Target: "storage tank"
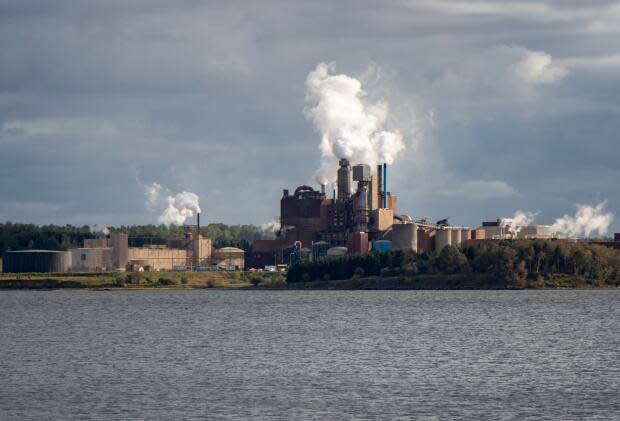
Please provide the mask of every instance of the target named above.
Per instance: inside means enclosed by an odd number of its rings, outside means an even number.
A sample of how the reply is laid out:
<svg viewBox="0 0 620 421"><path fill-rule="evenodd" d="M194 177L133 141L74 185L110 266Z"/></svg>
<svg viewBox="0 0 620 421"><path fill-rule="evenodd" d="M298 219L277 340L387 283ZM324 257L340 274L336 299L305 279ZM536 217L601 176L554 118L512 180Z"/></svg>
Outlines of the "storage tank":
<svg viewBox="0 0 620 421"><path fill-rule="evenodd" d="M451 237L451 245L458 247L461 245L461 230L459 229L452 229L451 231L450 229Z"/></svg>
<svg viewBox="0 0 620 421"><path fill-rule="evenodd" d="M343 256L347 254L349 250L345 247L340 246L336 246L336 247L329 248L327 251L327 256Z"/></svg>
<svg viewBox="0 0 620 421"><path fill-rule="evenodd" d="M372 243L372 245L373 251L382 252L387 252L392 250L393 249L393 245L392 241L386 240L377 240Z"/></svg>
<svg viewBox="0 0 620 421"><path fill-rule="evenodd" d="M471 240L471 230L467 229L462 229L461 232L461 241L462 243L466 241Z"/></svg>
<svg viewBox="0 0 620 421"><path fill-rule="evenodd" d="M404 224L396 224L392 225L392 240L394 249L403 250L410 250L417 251L417 225L414 223L408 223Z"/></svg>
<svg viewBox="0 0 620 421"><path fill-rule="evenodd" d="M71 253L64 251L40 250L25 250L21 251L8 251L3 254L3 273L29 273L33 272L40 273L59 273L68 272L71 268Z"/></svg>
<svg viewBox="0 0 620 421"><path fill-rule="evenodd" d="M451 232L448 230L441 229L443 230L437 230L435 238L435 251L440 252L444 247L452 245L451 244Z"/></svg>
<svg viewBox="0 0 620 421"><path fill-rule="evenodd" d="M312 248L312 256L313 260L315 260L326 256L327 255L327 251L330 247L329 248L329 243L324 241L321 241L313 243Z"/></svg>

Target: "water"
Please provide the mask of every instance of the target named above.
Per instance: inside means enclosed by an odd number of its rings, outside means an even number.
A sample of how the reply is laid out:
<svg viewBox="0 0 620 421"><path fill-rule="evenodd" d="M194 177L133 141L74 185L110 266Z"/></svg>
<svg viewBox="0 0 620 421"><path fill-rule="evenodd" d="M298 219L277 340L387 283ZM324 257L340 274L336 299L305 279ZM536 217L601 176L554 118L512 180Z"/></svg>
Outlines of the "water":
<svg viewBox="0 0 620 421"><path fill-rule="evenodd" d="M148 420L205 419L568 419L620 419L620 291L202 291L69 292L10 291L0 293L0 420L144 419Z"/></svg>

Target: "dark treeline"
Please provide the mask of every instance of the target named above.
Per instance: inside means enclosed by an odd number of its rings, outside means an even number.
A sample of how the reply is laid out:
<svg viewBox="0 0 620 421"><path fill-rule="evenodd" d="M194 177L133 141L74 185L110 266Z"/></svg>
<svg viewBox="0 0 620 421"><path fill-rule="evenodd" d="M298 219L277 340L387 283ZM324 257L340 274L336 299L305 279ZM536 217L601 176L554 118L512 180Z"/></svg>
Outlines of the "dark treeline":
<svg viewBox="0 0 620 421"><path fill-rule="evenodd" d="M354 277L373 276L412 276L420 274L481 274L490 275L509 286L522 287L529 285L543 286L545 277L561 275L583 278L613 285L620 284L620 251L602 246L578 242L533 240L485 242L469 245L461 249L450 246L445 248L438 254L395 251L365 255L356 255L339 258L327 258L314 262L301 262L288 269L287 282L301 282L349 279Z"/></svg>
<svg viewBox="0 0 620 421"><path fill-rule="evenodd" d="M62 250L82 246L84 239L97 237L88 226L77 227L69 225L62 226L50 225L41 226L33 224L8 223L0 223L0 252L7 250L41 249ZM230 225L214 223L201 227L201 233L205 236L212 239L215 247L219 248L229 246L237 247L248 250L255 239L265 238L274 234L265 231L260 227L252 225ZM148 225L134 225L132 226L110 227L110 232L123 232L128 234L130 238L130 246L140 247L146 244L164 244L167 239L182 239L187 228L182 226Z"/></svg>

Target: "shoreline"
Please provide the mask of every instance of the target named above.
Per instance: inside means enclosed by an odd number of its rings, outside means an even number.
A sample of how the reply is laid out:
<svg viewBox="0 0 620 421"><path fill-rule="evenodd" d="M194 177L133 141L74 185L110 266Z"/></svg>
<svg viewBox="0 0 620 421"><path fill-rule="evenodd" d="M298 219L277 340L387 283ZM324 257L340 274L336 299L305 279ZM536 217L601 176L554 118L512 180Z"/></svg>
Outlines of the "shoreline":
<svg viewBox="0 0 620 421"><path fill-rule="evenodd" d="M215 276L206 276L202 274L182 274L185 283L152 283L154 278L167 281L174 278L168 274L158 273L145 283L133 284L116 284L113 279L119 279L118 274L47 275L5 276L0 278L0 291L31 290L49 291L66 289L77 290L104 291L195 290L215 289L220 290L254 291L277 290L349 290L486 290L619 290L620 285L605 283L601 281L568 276L551 276L542 283L531 280L522 285L515 285L486 276L471 274L401 276L384 277L376 276L336 280L285 283L283 275L266 275L257 286L252 284L254 274L231 273Z"/></svg>

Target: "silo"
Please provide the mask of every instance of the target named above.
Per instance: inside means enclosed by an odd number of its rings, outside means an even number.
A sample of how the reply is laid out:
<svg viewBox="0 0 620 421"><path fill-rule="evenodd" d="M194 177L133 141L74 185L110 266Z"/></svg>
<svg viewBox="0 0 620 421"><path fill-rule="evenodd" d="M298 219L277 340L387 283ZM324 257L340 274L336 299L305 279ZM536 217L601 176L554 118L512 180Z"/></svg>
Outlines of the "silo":
<svg viewBox="0 0 620 421"><path fill-rule="evenodd" d="M435 242L435 248L437 252L440 252L444 247L452 245L451 244L451 232L445 229L441 229L436 231Z"/></svg>
<svg viewBox="0 0 620 421"><path fill-rule="evenodd" d="M351 194L352 176L351 168L347 159L341 159L339 162L340 167L337 172L338 201L344 201L348 200Z"/></svg>
<svg viewBox="0 0 620 421"><path fill-rule="evenodd" d="M455 229L451 229L450 231L451 241L451 245L458 247L461 245L461 230L457 228Z"/></svg>
<svg viewBox="0 0 620 421"><path fill-rule="evenodd" d="M392 240L394 249L401 250L410 250L417 251L417 225L414 223L408 223L404 224L396 224L392 225Z"/></svg>
<svg viewBox="0 0 620 421"><path fill-rule="evenodd" d="M461 241L462 243L467 241L470 240L471 240L471 230L467 229L462 229L461 232Z"/></svg>
<svg viewBox="0 0 620 421"><path fill-rule="evenodd" d="M333 247L328 249L327 252L327 256L332 256L330 257L337 256L343 256L347 254L349 250L345 247L337 246L338 247Z"/></svg>
<svg viewBox="0 0 620 421"><path fill-rule="evenodd" d="M127 266L128 260L128 235L124 233L112 233L110 237L111 245L113 249L113 263L114 269L123 269Z"/></svg>
<svg viewBox="0 0 620 421"><path fill-rule="evenodd" d="M24 250L22 251L9 251L4 253L3 258L3 272L8 273L28 273L32 272L39 273L63 273L69 271L71 267L71 253L64 251L40 250Z"/></svg>

